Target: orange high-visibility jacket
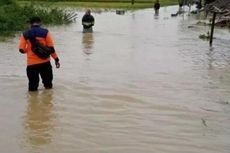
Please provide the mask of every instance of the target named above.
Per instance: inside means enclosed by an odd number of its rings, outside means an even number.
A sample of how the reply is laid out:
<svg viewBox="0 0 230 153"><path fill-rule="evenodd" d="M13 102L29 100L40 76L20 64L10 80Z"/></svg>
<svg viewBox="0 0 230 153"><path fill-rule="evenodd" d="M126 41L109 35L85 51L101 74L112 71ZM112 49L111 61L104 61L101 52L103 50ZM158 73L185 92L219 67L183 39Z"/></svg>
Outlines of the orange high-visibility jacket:
<svg viewBox="0 0 230 153"><path fill-rule="evenodd" d="M28 66L38 64L44 63L50 61L50 58L44 59L39 58L36 54L33 53L32 48L31 42L29 40L29 30L27 31L25 31L20 37L19 50L20 50L27 54L27 64ZM47 29L44 29L38 26L32 26L30 30L30 31L32 31L35 36L36 40L40 43L48 47L53 47L54 49L53 40L50 33ZM58 58L57 54L54 50L54 53L51 54L52 58L57 60Z"/></svg>

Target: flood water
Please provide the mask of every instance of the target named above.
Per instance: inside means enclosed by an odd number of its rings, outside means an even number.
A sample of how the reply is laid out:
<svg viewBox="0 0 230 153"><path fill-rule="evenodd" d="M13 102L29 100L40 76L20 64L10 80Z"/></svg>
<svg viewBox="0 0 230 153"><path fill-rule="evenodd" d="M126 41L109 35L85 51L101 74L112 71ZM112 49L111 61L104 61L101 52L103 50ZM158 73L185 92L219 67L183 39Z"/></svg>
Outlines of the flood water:
<svg viewBox="0 0 230 153"><path fill-rule="evenodd" d="M78 17L75 23L67 26L49 27L54 39L61 63L61 69L54 69L54 90L44 90L41 82L37 93L27 93L26 58L18 52L18 37L6 42L0 42L0 153L7 153L149 153L229 153L230 149L230 60L229 30L216 28L214 46L210 49L208 42L199 39L199 35L207 32L210 28L195 25L197 17L184 15L173 18L171 14L177 12L177 7L161 8L159 16L154 16L153 9L147 9L127 12L123 15L116 15L115 11L92 13L96 20L93 34L82 34L81 18L84 12L78 10Z"/></svg>

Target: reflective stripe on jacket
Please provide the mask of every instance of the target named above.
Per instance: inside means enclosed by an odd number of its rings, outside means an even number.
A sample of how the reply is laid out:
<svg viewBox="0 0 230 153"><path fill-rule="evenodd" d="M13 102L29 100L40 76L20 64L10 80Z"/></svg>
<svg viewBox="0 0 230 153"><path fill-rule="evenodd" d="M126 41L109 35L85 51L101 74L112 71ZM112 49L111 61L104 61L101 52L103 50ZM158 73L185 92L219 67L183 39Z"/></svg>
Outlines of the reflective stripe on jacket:
<svg viewBox="0 0 230 153"><path fill-rule="evenodd" d="M82 19L82 24L85 29L90 28L94 25L94 17L92 15L86 14L85 14Z"/></svg>

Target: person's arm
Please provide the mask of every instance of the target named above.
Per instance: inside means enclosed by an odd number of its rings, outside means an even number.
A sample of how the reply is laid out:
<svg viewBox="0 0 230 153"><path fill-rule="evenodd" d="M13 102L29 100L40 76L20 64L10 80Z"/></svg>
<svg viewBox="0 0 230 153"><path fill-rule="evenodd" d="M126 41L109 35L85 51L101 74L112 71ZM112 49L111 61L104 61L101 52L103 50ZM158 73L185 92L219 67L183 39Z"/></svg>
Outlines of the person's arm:
<svg viewBox="0 0 230 153"><path fill-rule="evenodd" d="M46 38L46 43L47 47L49 47L51 51L51 55L52 57L55 61L56 68L59 68L60 66L60 64L58 56L54 48L53 40L51 35L50 32L48 32Z"/></svg>
<svg viewBox="0 0 230 153"><path fill-rule="evenodd" d="M92 27L94 25L95 21L94 17L92 15Z"/></svg>
<svg viewBox="0 0 230 153"><path fill-rule="evenodd" d="M23 54L25 54L27 51L27 43L22 33L20 37L19 48L19 52Z"/></svg>
<svg viewBox="0 0 230 153"><path fill-rule="evenodd" d="M82 18L82 25L84 25L84 22L85 18L84 20L85 14Z"/></svg>

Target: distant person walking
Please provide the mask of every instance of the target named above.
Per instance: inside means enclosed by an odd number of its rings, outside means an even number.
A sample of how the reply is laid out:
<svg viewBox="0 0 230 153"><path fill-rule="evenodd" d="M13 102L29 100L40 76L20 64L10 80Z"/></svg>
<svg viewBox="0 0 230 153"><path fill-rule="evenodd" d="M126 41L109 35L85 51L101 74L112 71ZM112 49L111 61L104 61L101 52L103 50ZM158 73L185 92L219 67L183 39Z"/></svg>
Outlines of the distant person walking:
<svg viewBox="0 0 230 153"><path fill-rule="evenodd" d="M86 10L86 11L83 17L82 18L83 31L84 33L89 32L93 32L93 28L92 28L94 25L94 18L91 14L91 10L90 9Z"/></svg>
<svg viewBox="0 0 230 153"><path fill-rule="evenodd" d="M155 15L158 15L159 13L160 5L159 0L156 0L156 2L154 4Z"/></svg>
<svg viewBox="0 0 230 153"><path fill-rule="evenodd" d="M23 54L27 54L27 75L29 83L28 88L29 91L37 91L39 84L39 75L40 75L45 88L50 90L53 86L52 82L53 78L52 65L51 67L50 58L50 54L55 61L56 68L60 67L59 59L55 51L53 41L50 33L47 29L41 28L41 19L38 17L31 17L30 20L31 28L23 33L20 37L19 51Z"/></svg>

